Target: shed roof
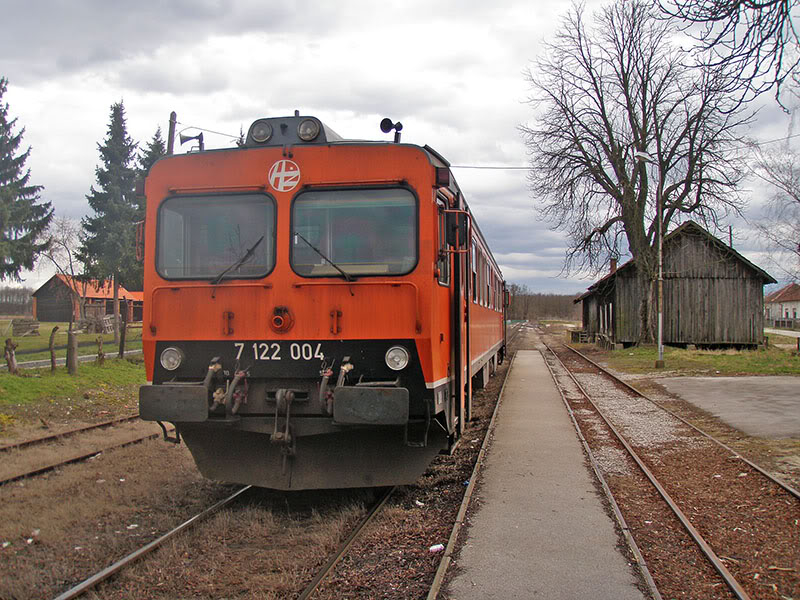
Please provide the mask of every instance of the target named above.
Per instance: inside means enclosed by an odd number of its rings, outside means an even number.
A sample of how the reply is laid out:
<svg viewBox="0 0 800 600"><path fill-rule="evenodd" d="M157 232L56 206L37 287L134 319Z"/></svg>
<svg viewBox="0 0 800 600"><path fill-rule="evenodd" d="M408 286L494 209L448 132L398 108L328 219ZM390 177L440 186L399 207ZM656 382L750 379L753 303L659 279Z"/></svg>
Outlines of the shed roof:
<svg viewBox="0 0 800 600"><path fill-rule="evenodd" d="M664 237L664 242L665 246L673 240L689 233L700 234L710 241L713 245L722 250L734 258L742 262L761 276L765 284L772 283L776 283L776 280L765 271L747 259L733 248L711 234L705 229L695 222L690 220L685 222ZM614 271L606 275L598 280L589 287L586 292L573 301L575 303L579 302L598 291L602 286L616 277L619 272L630 268L635 265L635 259L630 259L621 265Z"/></svg>
<svg viewBox="0 0 800 600"><path fill-rule="evenodd" d="M101 299L112 300L114 296L113 291L113 283L109 280L101 281L92 279L87 281L86 296L89 299ZM61 274L56 274L36 290L32 295L34 296L54 279L59 281L71 289L73 289L73 277ZM119 300L143 301L143 292L131 292L120 285L118 294ZM82 281L77 281L77 288L81 290Z"/></svg>

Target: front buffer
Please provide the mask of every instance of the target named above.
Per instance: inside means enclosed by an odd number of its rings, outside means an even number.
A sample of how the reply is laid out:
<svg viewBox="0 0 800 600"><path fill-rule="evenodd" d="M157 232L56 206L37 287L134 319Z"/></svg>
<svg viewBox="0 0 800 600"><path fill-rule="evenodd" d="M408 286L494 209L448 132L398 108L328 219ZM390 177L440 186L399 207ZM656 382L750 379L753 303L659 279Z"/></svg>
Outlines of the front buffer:
<svg viewBox="0 0 800 600"><path fill-rule="evenodd" d="M301 343L252 341L239 343L211 342L157 343L156 357L171 347L173 356L180 356L179 366L169 371L157 363L152 384L140 388L140 417L145 420L172 422L188 447L201 473L211 479L285 490L385 486L413 483L425 470L435 456L448 446L448 433L437 417L433 391L426 389L414 340L366 340L345 342L315 341ZM409 358L407 366L395 372L384 361L388 348L406 348ZM244 350L254 348L250 357Z"/></svg>

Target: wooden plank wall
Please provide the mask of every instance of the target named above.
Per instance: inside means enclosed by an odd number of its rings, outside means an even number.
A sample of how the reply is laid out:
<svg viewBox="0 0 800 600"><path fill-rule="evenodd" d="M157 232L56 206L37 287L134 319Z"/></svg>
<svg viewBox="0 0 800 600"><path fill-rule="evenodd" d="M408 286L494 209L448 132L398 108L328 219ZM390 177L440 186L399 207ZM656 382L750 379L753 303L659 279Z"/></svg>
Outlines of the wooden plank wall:
<svg viewBox="0 0 800 600"><path fill-rule="evenodd" d="M640 331L639 308L642 291L637 282L637 268L632 266L618 273L616 289L614 294L615 312L615 342L633 343L638 340Z"/></svg>
<svg viewBox="0 0 800 600"><path fill-rule="evenodd" d="M598 307L596 294L594 294L584 298L582 301L583 319L583 330L591 334L596 334L599 328L598 317Z"/></svg>
<svg viewBox="0 0 800 600"><path fill-rule="evenodd" d="M672 240L664 249L664 343L719 344L759 344L763 337L763 281L760 275L735 257L717 246L705 236L688 233ZM618 274L615 297L616 342L636 342L639 334L639 303L642 291L637 284L635 266Z"/></svg>
<svg viewBox="0 0 800 600"><path fill-rule="evenodd" d="M758 273L702 235L688 233L672 241L669 253L665 253L665 274L664 293L665 315L665 340L682 343L735 344L759 344L763 337L763 280Z"/></svg>

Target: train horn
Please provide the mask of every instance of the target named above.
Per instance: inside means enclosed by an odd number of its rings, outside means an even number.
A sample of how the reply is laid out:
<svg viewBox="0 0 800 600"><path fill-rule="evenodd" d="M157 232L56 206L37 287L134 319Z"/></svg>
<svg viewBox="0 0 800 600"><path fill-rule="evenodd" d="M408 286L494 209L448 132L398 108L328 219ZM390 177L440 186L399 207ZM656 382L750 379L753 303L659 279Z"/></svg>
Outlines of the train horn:
<svg viewBox="0 0 800 600"><path fill-rule="evenodd" d="M403 127L401 122L393 123L391 119L387 118L383 118L380 124L381 130L385 133L389 133L390 131L395 130L394 143L399 143L400 141L401 133L400 133Z"/></svg>
<svg viewBox="0 0 800 600"><path fill-rule="evenodd" d="M199 151L204 151L204 145L203 134L201 131L199 134L192 136L186 135L182 133L179 136L180 144L182 145L188 141L194 140L198 140L199 144Z"/></svg>

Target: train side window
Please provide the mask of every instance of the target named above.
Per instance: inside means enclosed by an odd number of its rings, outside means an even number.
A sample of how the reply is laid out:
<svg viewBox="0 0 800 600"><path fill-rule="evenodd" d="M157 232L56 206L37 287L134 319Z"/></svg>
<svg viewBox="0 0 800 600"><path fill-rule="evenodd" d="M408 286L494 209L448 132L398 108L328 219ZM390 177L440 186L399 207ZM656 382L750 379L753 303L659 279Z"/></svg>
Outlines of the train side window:
<svg viewBox="0 0 800 600"><path fill-rule="evenodd" d="M477 269L477 247L475 242L473 241L471 246L472 254L471 266L472 272L471 280L472 288L472 300L474 303L478 303Z"/></svg>
<svg viewBox="0 0 800 600"><path fill-rule="evenodd" d="M488 259L486 262L486 275L484 287L485 293L485 306L490 307L490 278L491 272L489 268Z"/></svg>
<svg viewBox="0 0 800 600"><path fill-rule="evenodd" d="M480 292L480 302L482 306L485 306L485 279L486 275L485 264L485 257L481 251L480 270L480 283L481 287Z"/></svg>
<svg viewBox="0 0 800 600"><path fill-rule="evenodd" d="M440 285L449 286L450 282L450 256L447 252L448 247L446 236L446 219L445 206L438 200L438 234L439 238L438 245L438 255L437 259L438 281Z"/></svg>
<svg viewBox="0 0 800 600"><path fill-rule="evenodd" d="M478 290L478 300L480 301L480 305L483 306L486 302L485 293L485 289L483 283L486 279L486 261L483 260L483 252L480 252L479 256L478 265L478 285L480 285L481 290Z"/></svg>
<svg viewBox="0 0 800 600"><path fill-rule="evenodd" d="M477 278L477 282L478 290L477 289L478 303L479 305L483 305L483 280L484 276L483 261L483 256L481 251L479 248L478 252L477 269L478 274Z"/></svg>

